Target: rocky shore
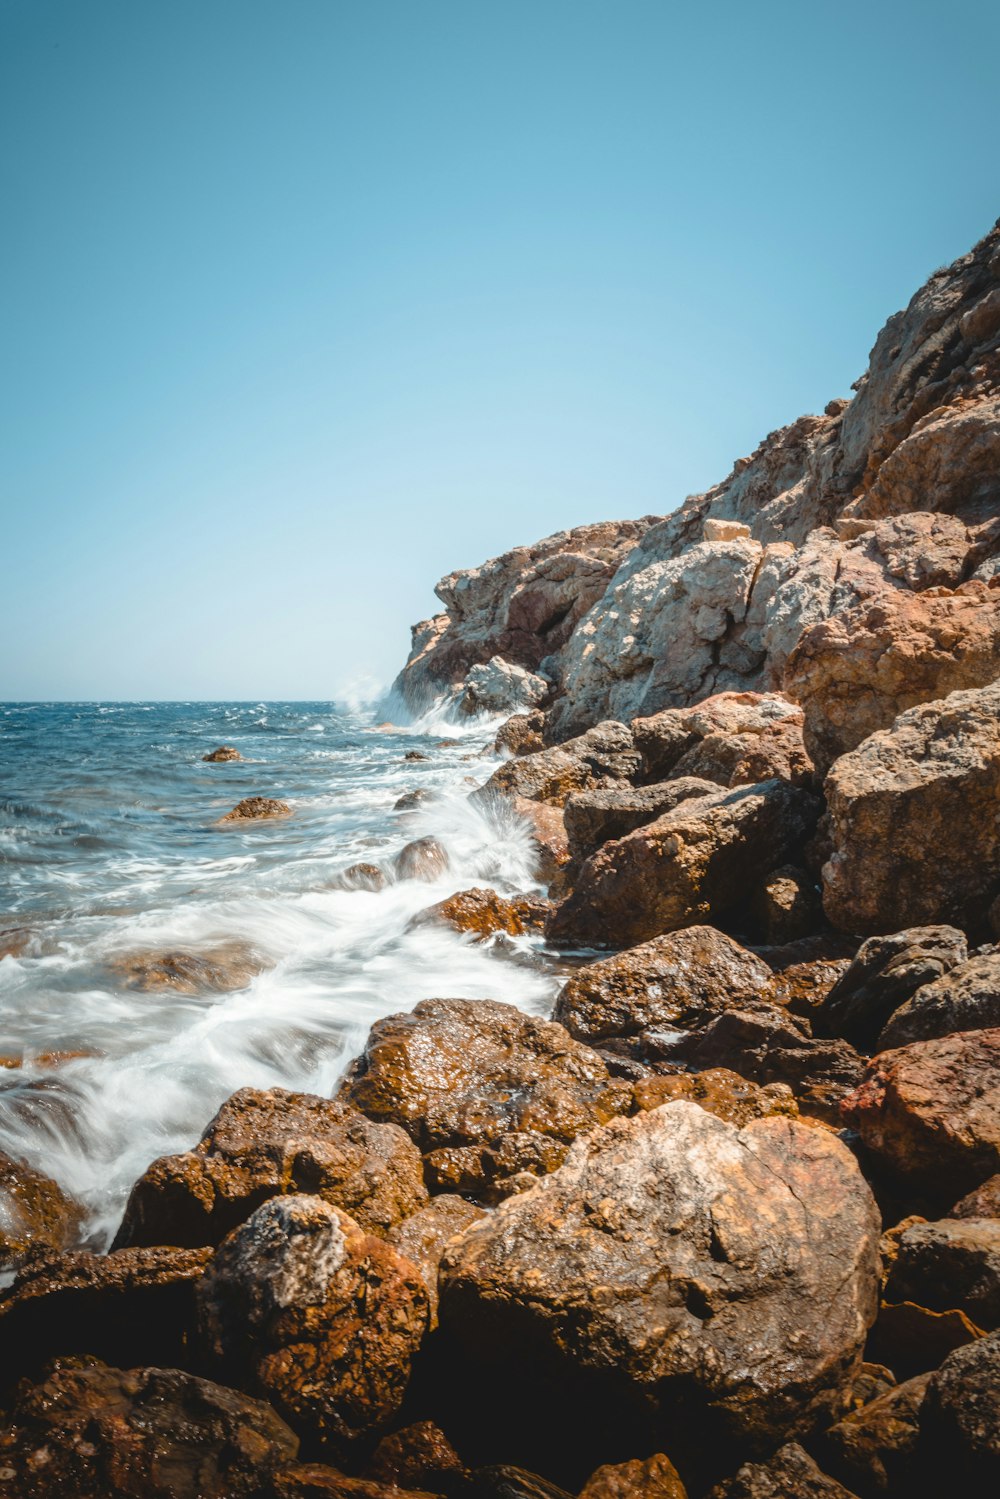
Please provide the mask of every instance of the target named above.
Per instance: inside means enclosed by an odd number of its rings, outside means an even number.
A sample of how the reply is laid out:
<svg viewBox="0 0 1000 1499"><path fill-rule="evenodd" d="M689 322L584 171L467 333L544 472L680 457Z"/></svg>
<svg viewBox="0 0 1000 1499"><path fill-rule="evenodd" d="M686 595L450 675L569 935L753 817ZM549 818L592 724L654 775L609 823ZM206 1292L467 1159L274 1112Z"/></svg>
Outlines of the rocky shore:
<svg viewBox="0 0 1000 1499"><path fill-rule="evenodd" d="M227 1100L193 1149L155 1160L136 1183L110 1253L80 1247L80 1208L24 1163L0 1159L0 1257L14 1281L0 1298L0 1494L35 1499L162 1496L166 1499L631 1499L820 1499L995 1494L1000 1486L1000 225L965 257L935 275L882 331L854 395L771 435L720 484L665 518L584 526L442 580L443 613L419 626L397 689L414 711L444 699L457 714L504 713L501 768L469 794L527 821L547 898L506 899L488 887L459 892L419 915L496 944L541 928L565 978L550 1020L497 1001L427 998L375 1025L334 1098L246 1087ZM128 972L144 988L202 983L182 954L142 953ZM427 838L404 849L391 878L429 879L447 855ZM258 958L219 949L209 973L217 987ZM366 863L345 872L346 889L375 890L386 872ZM230 817L286 816L285 804L253 800Z"/></svg>

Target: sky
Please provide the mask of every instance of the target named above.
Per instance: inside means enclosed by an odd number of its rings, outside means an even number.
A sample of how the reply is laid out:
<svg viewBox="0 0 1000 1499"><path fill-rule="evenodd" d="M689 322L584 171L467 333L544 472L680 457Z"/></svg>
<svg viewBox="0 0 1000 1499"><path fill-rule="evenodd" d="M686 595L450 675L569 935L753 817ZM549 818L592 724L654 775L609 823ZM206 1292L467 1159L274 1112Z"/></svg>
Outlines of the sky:
<svg viewBox="0 0 1000 1499"><path fill-rule="evenodd" d="M1000 8L992 1L681 4L666 0L0 0L0 557L0 699L353 699L388 681L406 658L410 624L437 611L432 585L442 574L577 523L666 512L721 477L769 431L848 392L882 324L934 269L968 250L1000 214L1000 142L996 85Z"/></svg>

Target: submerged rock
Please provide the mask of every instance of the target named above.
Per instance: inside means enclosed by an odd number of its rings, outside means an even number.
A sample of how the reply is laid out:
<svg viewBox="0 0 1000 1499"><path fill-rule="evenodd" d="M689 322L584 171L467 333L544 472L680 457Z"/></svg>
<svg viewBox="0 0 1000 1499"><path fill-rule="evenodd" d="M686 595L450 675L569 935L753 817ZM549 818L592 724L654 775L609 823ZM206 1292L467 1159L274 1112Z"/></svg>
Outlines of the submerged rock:
<svg viewBox="0 0 1000 1499"><path fill-rule="evenodd" d="M108 959L107 966L120 984L129 989L140 992L156 992L164 989L187 995L230 992L249 987L255 977L271 965L271 961L248 943L234 940L197 951L167 950L146 950L116 954Z"/></svg>
<svg viewBox="0 0 1000 1499"><path fill-rule="evenodd" d="M52 1180L25 1163L0 1152L0 1272L13 1268L31 1249L40 1248L57 1251L70 1247L80 1235L84 1210Z"/></svg>
<svg viewBox="0 0 1000 1499"><path fill-rule="evenodd" d="M398 853L394 861L394 870L397 880L419 880L432 883L441 877L450 868L450 860L447 851L437 839L428 836L409 843Z"/></svg>
<svg viewBox="0 0 1000 1499"><path fill-rule="evenodd" d="M217 820L222 824L226 824L257 820L281 818L292 815L293 809L289 804L276 799L253 796L241 800L234 809Z"/></svg>
<svg viewBox="0 0 1000 1499"><path fill-rule="evenodd" d="M205 763L220 763L238 761L242 761L244 757L234 746L223 745L206 754L202 758Z"/></svg>
<svg viewBox="0 0 1000 1499"><path fill-rule="evenodd" d="M377 864L361 862L347 867L337 879L336 883L343 888L350 890L361 890L373 892L381 891L389 882L385 871Z"/></svg>

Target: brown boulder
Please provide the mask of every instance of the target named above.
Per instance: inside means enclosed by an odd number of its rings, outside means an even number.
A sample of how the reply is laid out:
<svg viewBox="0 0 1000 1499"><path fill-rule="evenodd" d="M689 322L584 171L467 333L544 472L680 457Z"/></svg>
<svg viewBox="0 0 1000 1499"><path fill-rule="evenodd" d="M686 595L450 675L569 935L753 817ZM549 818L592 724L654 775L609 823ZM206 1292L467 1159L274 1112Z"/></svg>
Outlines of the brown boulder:
<svg viewBox="0 0 1000 1499"><path fill-rule="evenodd" d="M821 900L817 881L804 870L794 865L786 865L774 871L756 892L752 907L752 916L766 943L777 946L784 945L811 935L824 925Z"/></svg>
<svg viewBox="0 0 1000 1499"><path fill-rule="evenodd" d="M350 890L362 890L377 892L385 888L388 883L386 872L379 866L371 863L361 862L347 867L337 878L336 883L343 888Z"/></svg>
<svg viewBox="0 0 1000 1499"><path fill-rule="evenodd" d="M446 849L434 837L425 837L407 844L396 856L394 863L395 876L400 880L419 880L432 883L441 877L450 868L450 860Z"/></svg>
<svg viewBox="0 0 1000 1499"><path fill-rule="evenodd" d="M824 1458L830 1470L866 1499L882 1494L908 1491L914 1487L914 1461L919 1435L919 1414L930 1377L926 1372L892 1388L829 1428L823 1439Z"/></svg>
<svg viewBox="0 0 1000 1499"><path fill-rule="evenodd" d="M797 1443L788 1443L764 1464L749 1463L740 1468L734 1476L712 1489L706 1499L856 1499L850 1491L821 1471L811 1457Z"/></svg>
<svg viewBox="0 0 1000 1499"><path fill-rule="evenodd" d="M630 946L695 922L715 919L750 899L756 886L774 869L792 858L816 825L820 804L808 793L783 781L772 780L684 802L652 823L605 846L584 863L571 896L554 912L547 929L550 940L559 945Z"/></svg>
<svg viewBox="0 0 1000 1499"><path fill-rule="evenodd" d="M751 692L721 692L685 709L670 709L649 718L634 719L632 726L635 744L643 759L644 779L657 781L677 777L700 777L727 787L757 783L775 778L811 786L814 771L803 742L803 710L782 695Z"/></svg>
<svg viewBox="0 0 1000 1499"><path fill-rule="evenodd" d="M344 1103L278 1089L265 1091L246 1088L229 1097L192 1151L156 1159L133 1187L115 1246L169 1242L189 1246L217 1243L266 1199L279 1194L312 1193L350 1213L365 1231L383 1234L427 1201L419 1155L405 1134L390 1124L375 1124Z"/></svg>
<svg viewBox="0 0 1000 1499"><path fill-rule="evenodd" d="M654 1075L636 1082L634 1091L637 1110L647 1111L678 1100L691 1101L729 1123L741 1128L755 1119L778 1115L797 1117L799 1111L789 1087L781 1082L761 1086L748 1081L735 1072L719 1068L697 1073Z"/></svg>
<svg viewBox="0 0 1000 1499"><path fill-rule="evenodd" d="M985 1181L978 1187L964 1197L951 1209L949 1216L957 1218L1000 1218L1000 1174L996 1174Z"/></svg>
<svg viewBox="0 0 1000 1499"><path fill-rule="evenodd" d="M578 1499L687 1499L687 1491L675 1468L666 1456L658 1454L644 1460L635 1459L621 1464L602 1466L588 1479Z"/></svg>
<svg viewBox="0 0 1000 1499"><path fill-rule="evenodd" d="M470 1361L531 1368L558 1382L570 1413L575 1378L599 1379L603 1400L653 1412L671 1451L727 1432L752 1445L801 1427L830 1402L853 1370L876 1307L878 1218L873 1200L851 1154L831 1134L785 1119L760 1119L740 1131L690 1103L676 1103L595 1129L574 1144L562 1168L467 1232L446 1254L441 1269L441 1323Z"/></svg>
<svg viewBox="0 0 1000 1499"><path fill-rule="evenodd" d="M405 812L412 811L434 800L434 794L426 788L417 788L400 796L393 804L393 810L397 812Z"/></svg>
<svg viewBox="0 0 1000 1499"><path fill-rule="evenodd" d="M441 1429L429 1419L408 1426L381 1439L365 1471L366 1478L407 1490L450 1490L471 1475Z"/></svg>
<svg viewBox="0 0 1000 1499"><path fill-rule="evenodd" d="M870 736L858 748L836 761L826 781L833 852L823 869L824 907L829 918L840 929L868 934L945 921L972 931L985 926L987 912L1000 882L1000 842L995 833L1000 810L1000 682L990 687L960 692L903 712L890 728Z"/></svg>
<svg viewBox="0 0 1000 1499"><path fill-rule="evenodd" d="M902 1233L884 1291L889 1302L909 1301L942 1312L956 1307L965 1313L974 1324L988 1332L1000 1328L1000 1219L944 1219L937 1222L914 1223Z"/></svg>
<svg viewBox="0 0 1000 1499"><path fill-rule="evenodd" d="M202 758L205 763L220 763L236 761L240 761L244 758L234 746L223 745L206 754Z"/></svg>
<svg viewBox="0 0 1000 1499"><path fill-rule="evenodd" d="M417 1268L423 1278L429 1298L429 1324L432 1329L437 1325L438 1277L440 1262L446 1248L452 1241L485 1216L486 1210L458 1195L443 1193L430 1199L427 1204L406 1218L388 1234L387 1240L400 1254Z"/></svg>
<svg viewBox="0 0 1000 1499"><path fill-rule="evenodd" d="M717 791L717 784L697 777L683 777L643 787L619 786L574 794L567 799L564 809L564 819L570 856L577 864L608 841L620 838L665 814L683 801Z"/></svg>
<svg viewBox="0 0 1000 1499"><path fill-rule="evenodd" d="M941 976L966 958L968 949L964 933L951 926L916 927L887 936L873 937L862 944L849 968L828 993L815 1022L824 1034L842 1036L865 1050L875 1050L880 1031L890 1015L924 985Z"/></svg>
<svg viewBox="0 0 1000 1499"><path fill-rule="evenodd" d="M574 971L560 992L553 1015L576 1038L594 1044L616 1037L636 1036L652 1027L698 1027L728 1008L750 1008L770 1000L772 976L766 964L726 935L709 926L692 926L664 935Z"/></svg>
<svg viewBox="0 0 1000 1499"><path fill-rule="evenodd" d="M858 1133L871 1155L905 1186L945 1206L959 1192L971 1190L1000 1169L1000 1028L955 1034L881 1054L870 1063L859 1086L843 1103L844 1118Z"/></svg>
<svg viewBox="0 0 1000 1499"><path fill-rule="evenodd" d="M2 1491L13 1499L166 1499L258 1499L275 1470L295 1458L299 1441L269 1405L176 1369L140 1368L125 1370L93 1364L58 1368L42 1382L21 1391L12 1412L12 1425L0 1435L0 1465L4 1469Z"/></svg>
<svg viewBox="0 0 1000 1499"><path fill-rule="evenodd" d="M641 759L633 745L631 730L623 724L609 720L562 744L539 752L517 756L500 766L476 795L479 801L497 796L547 802L562 806L571 794L632 781L641 770Z"/></svg>
<svg viewBox="0 0 1000 1499"><path fill-rule="evenodd" d="M908 1001L895 1010L884 1027L878 1041L878 1050L894 1049L918 1041L933 1039L956 1032L1000 1027L1000 951L972 957L952 968L942 976L920 987Z"/></svg>
<svg viewBox="0 0 1000 1499"><path fill-rule="evenodd" d="M268 1397L296 1430L320 1441L342 1446L377 1430L398 1410L409 1378L410 1366L427 1326L427 1294L417 1270L382 1241L363 1233L352 1219L316 1197L273 1197L221 1244L197 1290L199 1340L207 1357L226 1379Z"/></svg>
<svg viewBox="0 0 1000 1499"><path fill-rule="evenodd" d="M510 1005L484 1000L437 999L420 1002L412 1012L388 1017L373 1026L366 1048L342 1086L341 1097L372 1119L401 1125L424 1153L425 1177L435 1191L454 1191L491 1201L513 1189L512 1179L523 1172L545 1173L559 1166L572 1139L631 1106L630 1085L610 1079L605 1062L592 1050L571 1038L562 1026L526 1015Z"/></svg>
<svg viewBox="0 0 1000 1499"><path fill-rule="evenodd" d="M501 932L512 935L521 935L527 930L540 924L539 918L547 909L546 904L527 897L517 897L512 900L505 899L492 889L478 887L457 893L417 914L410 922L411 927L439 924L450 926L460 932L471 932L481 941Z"/></svg>
<svg viewBox="0 0 1000 1499"><path fill-rule="evenodd" d="M281 818L292 815L293 808L288 804L276 799L254 796L242 799L233 809L218 820L222 824L227 824L258 820Z"/></svg>
<svg viewBox="0 0 1000 1499"><path fill-rule="evenodd" d="M514 714L501 725L497 732L494 747L496 753L514 756L534 753L545 748L543 733L545 722L545 713L538 708L526 713Z"/></svg>
<svg viewBox="0 0 1000 1499"><path fill-rule="evenodd" d="M115 955L108 960L107 966L120 984L131 990L150 993L166 990L187 995L235 991L248 987L257 975L271 965L271 961L258 952L251 944L234 940L194 952L150 950L130 952Z"/></svg>
<svg viewBox="0 0 1000 1499"><path fill-rule="evenodd" d="M920 1415L924 1443L920 1457L926 1457L945 1486L937 1491L969 1496L996 1493L1000 1481L1000 1334L996 1333L951 1352L930 1380Z"/></svg>
<svg viewBox="0 0 1000 1499"><path fill-rule="evenodd" d="M37 1247L54 1250L66 1249L77 1240L81 1230L84 1209L64 1193L57 1183L31 1167L0 1152L0 1272L11 1268L30 1250Z"/></svg>
<svg viewBox="0 0 1000 1499"><path fill-rule="evenodd" d="M544 885L550 885L559 878L570 857L563 810L558 806L517 796L511 803L514 814L529 824L536 876Z"/></svg>

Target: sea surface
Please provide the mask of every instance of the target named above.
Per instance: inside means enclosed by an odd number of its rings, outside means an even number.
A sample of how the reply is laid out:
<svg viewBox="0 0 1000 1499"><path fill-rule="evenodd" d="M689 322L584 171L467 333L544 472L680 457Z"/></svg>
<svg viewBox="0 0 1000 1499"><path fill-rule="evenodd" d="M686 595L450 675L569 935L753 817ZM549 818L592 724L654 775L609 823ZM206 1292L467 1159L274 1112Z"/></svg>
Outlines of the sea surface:
<svg viewBox="0 0 1000 1499"><path fill-rule="evenodd" d="M506 893L535 889L525 828L469 801L469 791L492 771L493 725L424 721L404 731L379 729L376 716L320 703L0 704L0 944L22 949L0 959L0 1149L53 1177L88 1209L89 1243L104 1248L115 1231L131 1184L155 1156L191 1147L223 1100L239 1086L282 1086L330 1095L376 1019L436 995L502 999L535 1013L549 1012L559 981L530 937L497 951L437 925L410 930L413 915L453 892L478 883ZM192 995L133 987L123 957L151 951L195 952L233 941L251 945L265 966L236 992ZM409 840L437 836L449 854L449 871L433 883L402 880L376 893L338 888L337 875L358 860L386 865ZM295 808L289 819L226 827L217 820L247 795L278 797ZM243 762L206 764L201 756L224 742L240 750ZM393 811L400 796L419 787L434 793L416 811ZM407 762L408 749L429 757Z"/></svg>

